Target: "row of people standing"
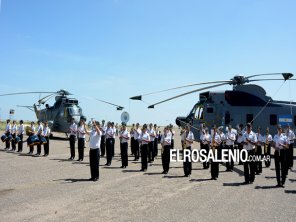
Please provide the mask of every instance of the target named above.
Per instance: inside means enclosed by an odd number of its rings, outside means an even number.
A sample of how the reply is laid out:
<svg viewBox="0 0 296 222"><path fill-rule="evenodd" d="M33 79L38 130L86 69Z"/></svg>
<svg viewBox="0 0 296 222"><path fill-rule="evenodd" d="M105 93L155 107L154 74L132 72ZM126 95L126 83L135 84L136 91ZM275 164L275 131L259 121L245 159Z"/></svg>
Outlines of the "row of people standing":
<svg viewBox="0 0 296 222"><path fill-rule="evenodd" d="M41 146L43 143L44 149L44 156L47 156L49 153L49 143L50 129L47 122L44 123L44 127L41 121L38 121L38 125L36 133L35 130L34 122L31 122L31 126L28 128L28 132L25 132L25 128L24 125L23 120L20 120L19 125L17 125L15 120L14 120L11 125L10 120L7 120L7 122L5 130L5 134L7 137L6 142L5 140L6 146L6 150L10 150L10 142L11 144L11 151L16 151L16 145L18 145L18 149L17 152L23 152L24 134L28 133L27 144L29 148L29 155L32 155L34 151L34 145L37 144L37 151L35 155L40 156L41 154ZM34 144L33 140L37 140Z"/></svg>

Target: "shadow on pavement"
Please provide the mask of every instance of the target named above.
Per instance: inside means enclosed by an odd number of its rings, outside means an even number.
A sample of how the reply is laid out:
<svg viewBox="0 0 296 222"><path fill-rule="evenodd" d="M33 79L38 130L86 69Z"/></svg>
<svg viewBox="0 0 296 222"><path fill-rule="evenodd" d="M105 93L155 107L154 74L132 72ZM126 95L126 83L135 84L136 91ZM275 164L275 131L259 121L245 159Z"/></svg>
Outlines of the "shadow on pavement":
<svg viewBox="0 0 296 222"><path fill-rule="evenodd" d="M238 186L247 185L243 182L238 182L236 183L223 183L223 186L235 187Z"/></svg>
<svg viewBox="0 0 296 222"><path fill-rule="evenodd" d="M275 189L280 188L275 185L272 186L256 186L255 189Z"/></svg>
<svg viewBox="0 0 296 222"><path fill-rule="evenodd" d="M285 190L285 193L290 194L296 194L296 190Z"/></svg>
<svg viewBox="0 0 296 222"><path fill-rule="evenodd" d="M191 179L188 181L193 182L201 182L210 181L213 179L207 178L203 179Z"/></svg>

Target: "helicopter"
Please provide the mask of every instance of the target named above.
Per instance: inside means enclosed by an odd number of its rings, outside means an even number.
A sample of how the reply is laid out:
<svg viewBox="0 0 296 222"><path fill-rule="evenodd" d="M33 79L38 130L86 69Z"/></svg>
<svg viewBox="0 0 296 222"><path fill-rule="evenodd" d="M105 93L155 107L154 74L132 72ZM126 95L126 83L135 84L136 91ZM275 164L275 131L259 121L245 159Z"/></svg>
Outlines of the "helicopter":
<svg viewBox="0 0 296 222"><path fill-rule="evenodd" d="M180 128L189 123L194 134L195 140L199 141L201 131L205 126L210 128L214 125L220 126L228 130L227 125L238 126L241 124L245 125L251 122L255 130L260 126L264 131L268 126L272 134L276 133L276 126L279 124L285 125L287 124L296 126L296 102L280 101L274 100L270 97L266 95L266 91L261 86L249 83L261 81L280 80L288 81L296 79L292 79L293 75L292 73L269 73L267 74L260 74L248 76L238 75L229 80L206 82L186 85L154 92L132 97L129 99L136 100L142 100L142 97L163 92L199 85L210 85L205 87L196 89L167 99L148 106L148 108L155 108L156 105L196 92L205 91L201 93L199 95L199 100L193 107L187 116L181 116L176 118L176 123ZM233 85L233 90L217 91L207 91L209 89L219 87L226 85ZM254 77L265 76L276 76L280 75L284 78L267 78L259 79Z"/></svg>
<svg viewBox="0 0 296 222"><path fill-rule="evenodd" d="M68 97L72 94L65 90L62 89L56 92L20 92L16 93L0 94L0 96L7 96L29 94L39 94L44 93L49 94L39 100L31 106L17 106L19 107L23 107L27 108L35 113L37 120L43 122L47 121L50 128L52 132L56 132L67 133L71 124L73 118L77 124L82 118L86 122L86 118L83 114L82 109L79 105L78 99ZM117 110L123 110L124 107L102 100L94 98L90 98L96 101L108 104L116 107ZM55 103L51 106L45 102L55 96ZM46 106L42 109L41 106Z"/></svg>

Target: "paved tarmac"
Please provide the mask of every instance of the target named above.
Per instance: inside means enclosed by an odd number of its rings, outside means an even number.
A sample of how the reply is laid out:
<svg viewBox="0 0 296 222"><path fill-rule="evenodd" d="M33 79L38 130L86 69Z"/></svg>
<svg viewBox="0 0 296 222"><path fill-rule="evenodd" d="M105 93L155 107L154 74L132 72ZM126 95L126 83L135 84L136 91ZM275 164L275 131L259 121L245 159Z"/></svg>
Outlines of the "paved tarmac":
<svg viewBox="0 0 296 222"><path fill-rule="evenodd" d="M225 166L220 165L220 173L217 181L210 180L210 170L204 170L201 163L193 163L193 171L191 177L187 178L183 177L182 163L172 163L168 175L161 174L162 168L160 156L153 164L149 165L147 172L140 172L140 162L134 162L133 157L129 157L129 166L125 169L120 169L121 163L119 155L119 140L116 141L116 155L110 167L105 167L106 159L101 157L100 166L100 178L98 182L88 181L90 174L88 155L89 148L85 148L85 157L83 162L69 161L69 142L62 140L50 140L50 153L48 157L33 157L27 155L28 149L25 143L23 154L4 151L4 144L0 143L0 213L1 221L154 221L295 221L296 215L296 170L289 172L285 188L275 188L276 182L273 158L271 168L263 168L263 173L250 185L241 185L244 180L243 173L243 167L236 164L234 172L225 172ZM180 143L180 139L177 135L175 142L176 146ZM199 147L196 142L193 147Z"/></svg>

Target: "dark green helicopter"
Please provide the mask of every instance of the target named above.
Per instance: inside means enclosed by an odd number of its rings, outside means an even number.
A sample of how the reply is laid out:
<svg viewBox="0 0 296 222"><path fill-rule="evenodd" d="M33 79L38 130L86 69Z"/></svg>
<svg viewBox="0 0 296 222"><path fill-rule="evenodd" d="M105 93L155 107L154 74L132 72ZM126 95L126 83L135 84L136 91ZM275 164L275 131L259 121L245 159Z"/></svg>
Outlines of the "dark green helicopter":
<svg viewBox="0 0 296 222"><path fill-rule="evenodd" d="M73 117L77 124L83 118L86 122L86 118L83 114L82 109L79 105L78 99L68 97L72 94L65 90L60 90L56 92L23 92L4 94L0 94L0 96L7 96L29 94L39 94L43 93L50 94L40 99L39 99L37 103L33 104L33 106L17 106L20 107L24 107L29 109L36 113L36 117L39 121L43 122L47 121L52 132L58 132L67 133ZM118 110L123 110L124 107L102 100L94 98L91 99L117 107L115 108ZM51 106L45 102L55 96L55 103ZM45 106L44 109L40 107Z"/></svg>

